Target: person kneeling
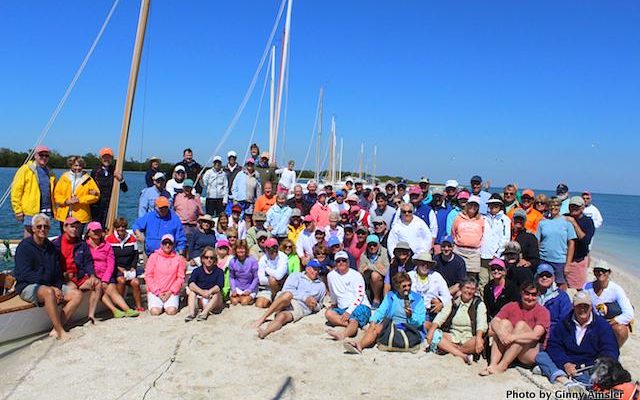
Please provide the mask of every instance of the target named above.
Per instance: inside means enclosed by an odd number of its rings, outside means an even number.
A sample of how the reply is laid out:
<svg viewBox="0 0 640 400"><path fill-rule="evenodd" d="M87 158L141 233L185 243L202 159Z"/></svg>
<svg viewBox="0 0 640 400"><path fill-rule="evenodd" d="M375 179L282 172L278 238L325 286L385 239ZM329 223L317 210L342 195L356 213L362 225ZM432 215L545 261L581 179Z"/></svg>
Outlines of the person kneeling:
<svg viewBox="0 0 640 400"><path fill-rule="evenodd" d="M538 353L540 346L549 330L550 322L550 315L548 310L537 302L538 288L532 283L524 283L521 287L521 301L507 303L492 320L490 326L490 334L493 338L493 343L491 347L491 363L479 375L484 376L504 372L513 361L517 360L526 366L532 366L535 362L535 358Z"/></svg>
<svg viewBox="0 0 640 400"><path fill-rule="evenodd" d="M221 269L217 267L217 258L215 249L210 246L205 247L200 256L201 266L194 269L189 279L188 291L188 307L189 313L185 319L186 323L196 318L196 312L199 305L202 309L202 313L197 317L197 321L203 321L207 319L210 313L222 311L223 306L223 302L221 290L224 285L224 273Z"/></svg>
<svg viewBox="0 0 640 400"><path fill-rule="evenodd" d="M180 292L185 277L186 261L183 257L175 252L174 247L175 240L172 234L164 234L161 239L161 248L152 253L148 260L145 271L145 279L147 287L147 297L148 305L151 315L156 316L162 314L163 310L169 315L173 315L177 314L179 306Z"/></svg>
<svg viewBox="0 0 640 400"><path fill-rule="evenodd" d="M346 328L341 332L334 330L327 330L327 333L335 340L342 340L348 337L352 337L356 335L359 327L363 328L369 321L371 314L370 304L365 292L365 284L364 279L360 272L350 268L348 254L344 251L340 251L335 256L335 269L327 274L328 284L331 297L331 302L334 308L329 309L325 312L325 316L330 325L335 326L340 326Z"/></svg>
<svg viewBox="0 0 640 400"><path fill-rule="evenodd" d="M316 312L320 311L326 292L326 288L323 282L319 278L319 272L322 267L319 262L310 261L307 265L304 272L299 272L289 275L284 284L282 291L276 297L263 316L255 324L259 338L263 339L272 333L280 329L286 324L290 322L296 322L302 318ZM275 313L275 317L264 329L260 327L268 317Z"/></svg>

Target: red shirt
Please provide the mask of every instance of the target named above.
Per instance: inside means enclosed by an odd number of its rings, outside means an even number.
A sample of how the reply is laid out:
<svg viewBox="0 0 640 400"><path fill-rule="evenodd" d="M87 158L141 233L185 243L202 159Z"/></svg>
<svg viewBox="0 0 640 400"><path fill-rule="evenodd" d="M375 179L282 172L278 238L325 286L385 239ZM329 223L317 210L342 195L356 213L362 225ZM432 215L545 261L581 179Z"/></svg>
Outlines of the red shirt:
<svg viewBox="0 0 640 400"><path fill-rule="evenodd" d="M518 321L525 321L532 330L537 325L542 326L548 334L550 326L550 315L548 310L543 306L536 303L533 309L529 310L523 309L517 301L506 304L499 312L495 318L508 319L514 327Z"/></svg>
<svg viewBox="0 0 640 400"><path fill-rule="evenodd" d="M63 234L60 241L61 245L60 247L61 251L61 265L63 272L66 272L70 274L77 274L77 267L75 263L73 255L73 251L75 243L71 242L67 239L66 235Z"/></svg>

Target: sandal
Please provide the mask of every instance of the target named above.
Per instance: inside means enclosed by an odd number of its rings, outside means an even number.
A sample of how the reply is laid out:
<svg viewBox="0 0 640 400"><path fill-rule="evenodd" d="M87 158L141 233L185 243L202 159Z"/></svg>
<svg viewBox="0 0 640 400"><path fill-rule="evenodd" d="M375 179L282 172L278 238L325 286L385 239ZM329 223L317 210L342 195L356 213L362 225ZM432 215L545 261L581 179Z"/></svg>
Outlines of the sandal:
<svg viewBox="0 0 640 400"><path fill-rule="evenodd" d="M198 321L206 321L208 317L208 314L207 314L202 313L198 315L197 320Z"/></svg>
<svg viewBox="0 0 640 400"><path fill-rule="evenodd" d="M196 317L197 316L193 315L190 314L186 316L184 320L185 322L189 322L195 319Z"/></svg>
<svg viewBox="0 0 640 400"><path fill-rule="evenodd" d="M141 314L137 311L130 308L126 310L124 314L125 314L126 317L137 317Z"/></svg>

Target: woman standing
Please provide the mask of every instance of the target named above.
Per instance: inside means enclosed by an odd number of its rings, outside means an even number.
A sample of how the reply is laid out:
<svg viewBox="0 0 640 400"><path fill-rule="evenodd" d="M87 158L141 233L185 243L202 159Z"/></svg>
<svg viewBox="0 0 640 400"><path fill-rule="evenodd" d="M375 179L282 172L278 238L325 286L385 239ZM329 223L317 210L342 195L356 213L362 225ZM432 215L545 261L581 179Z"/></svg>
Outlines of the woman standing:
<svg viewBox="0 0 640 400"><path fill-rule="evenodd" d="M464 210L460 212L454 221L451 230L455 245L454 252L465 260L468 276L475 278L477 281L481 268L481 256L480 251L482 240L484 233L484 221L479 212L480 197L473 195L468 198L470 199L466 202Z"/></svg>
<svg viewBox="0 0 640 400"><path fill-rule="evenodd" d="M239 240L235 247L235 256L229 261L230 293L230 300L232 305L250 305L254 303L258 290L258 264L257 260L249 255L248 245L246 240Z"/></svg>
<svg viewBox="0 0 640 400"><path fill-rule="evenodd" d="M117 290L116 280L115 257L111 245L104 240L104 232L100 222L93 221L87 225L87 244L91 252L94 264L95 275L101 280L102 286L102 301L105 305L112 313L114 318L131 317L137 317L139 312L131 309Z"/></svg>
<svg viewBox="0 0 640 400"><path fill-rule="evenodd" d="M561 289L566 291L567 285L564 273L565 265L573 259L575 244L575 240L577 236L573 225L560 214L561 200L554 198L549 201L550 209L550 219L544 219L540 221L537 229L536 236L540 244L540 259L553 267L556 282Z"/></svg>
<svg viewBox="0 0 640 400"><path fill-rule="evenodd" d="M175 240L172 234L164 234L161 239L161 248L152 253L147 262L145 273L145 279L147 287L147 297L148 305L151 315L156 316L160 315L164 311L169 315L173 315L177 314L179 306L179 296L185 276L186 261L183 257L175 252Z"/></svg>
<svg viewBox="0 0 640 400"><path fill-rule="evenodd" d="M539 194L535 196L534 203L534 209L540 212L545 218L549 218L550 217L550 213L548 207L549 202L549 198L544 194Z"/></svg>
<svg viewBox="0 0 640 400"><path fill-rule="evenodd" d="M96 183L88 173L84 172L85 162L83 158L78 156L72 156L67 159L67 164L71 170L63 173L55 187L53 194L54 201L56 204L55 217L61 224L61 232L62 226L67 217L72 216L78 220L82 225L80 232L84 231L84 225L91 221L91 213L90 209L91 205L97 203L100 197L100 192Z"/></svg>

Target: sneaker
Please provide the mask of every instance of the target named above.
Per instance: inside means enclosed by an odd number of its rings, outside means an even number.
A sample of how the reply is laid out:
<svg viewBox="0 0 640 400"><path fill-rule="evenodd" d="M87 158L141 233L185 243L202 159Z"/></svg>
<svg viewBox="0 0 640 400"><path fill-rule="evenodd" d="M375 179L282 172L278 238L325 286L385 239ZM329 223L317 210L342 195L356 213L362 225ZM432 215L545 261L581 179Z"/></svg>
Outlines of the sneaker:
<svg viewBox="0 0 640 400"><path fill-rule="evenodd" d="M125 316L128 317L137 317L141 314L137 311L129 308L125 312Z"/></svg>
<svg viewBox="0 0 640 400"><path fill-rule="evenodd" d="M189 322L195 319L196 317L197 316L193 315L190 314L185 317L185 322Z"/></svg>
<svg viewBox="0 0 640 400"><path fill-rule="evenodd" d="M542 373L541 368L537 365L533 367L531 371L533 375L542 375Z"/></svg>
<svg viewBox="0 0 640 400"><path fill-rule="evenodd" d="M114 312L113 310L113 317L116 318L121 318L125 317L125 313L122 311L118 309L117 308Z"/></svg>

